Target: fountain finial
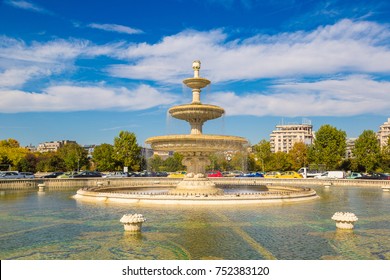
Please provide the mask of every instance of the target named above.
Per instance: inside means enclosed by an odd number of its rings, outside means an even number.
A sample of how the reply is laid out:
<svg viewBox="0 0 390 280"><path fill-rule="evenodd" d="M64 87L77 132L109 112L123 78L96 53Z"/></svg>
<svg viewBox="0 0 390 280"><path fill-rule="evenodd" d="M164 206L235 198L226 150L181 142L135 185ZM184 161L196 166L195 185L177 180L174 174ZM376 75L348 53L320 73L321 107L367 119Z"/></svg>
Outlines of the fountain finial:
<svg viewBox="0 0 390 280"><path fill-rule="evenodd" d="M197 60L193 61L192 67L194 71L194 78L198 78L199 76L199 72L201 64L200 60Z"/></svg>

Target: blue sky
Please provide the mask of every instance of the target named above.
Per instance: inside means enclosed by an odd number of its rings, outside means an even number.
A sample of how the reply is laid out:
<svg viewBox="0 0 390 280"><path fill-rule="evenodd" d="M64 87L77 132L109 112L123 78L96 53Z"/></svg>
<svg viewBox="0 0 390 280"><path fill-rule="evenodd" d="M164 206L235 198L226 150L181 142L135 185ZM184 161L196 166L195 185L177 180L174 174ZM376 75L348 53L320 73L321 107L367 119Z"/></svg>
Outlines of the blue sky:
<svg viewBox="0 0 390 280"><path fill-rule="evenodd" d="M206 122L203 133L245 136L253 145L266 138L278 123L300 123L306 119L310 119L316 131L322 124L330 124L347 132L348 137L357 137L365 129L377 130L390 115L390 1L336 0L325 1L263 0L160 0L127 1L123 0L43 1L2 0L0 6L0 139L15 138L23 145L36 145L42 142L68 139L83 144L111 143L121 129L136 133L139 144L144 145L145 138L167 134L189 134L189 126L186 122L173 119L166 115L168 108L174 105L191 102L191 92L182 85L182 80L193 75L191 66L193 60L202 60L201 76L211 79L211 85L202 91L201 101L225 107L226 114L223 118Z"/></svg>

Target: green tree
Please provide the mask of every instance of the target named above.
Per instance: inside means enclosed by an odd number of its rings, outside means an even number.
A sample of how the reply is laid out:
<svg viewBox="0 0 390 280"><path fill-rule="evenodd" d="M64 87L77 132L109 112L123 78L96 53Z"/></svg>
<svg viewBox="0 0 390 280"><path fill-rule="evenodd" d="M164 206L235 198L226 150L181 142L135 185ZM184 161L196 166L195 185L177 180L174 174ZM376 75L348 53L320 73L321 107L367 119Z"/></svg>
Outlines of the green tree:
<svg viewBox="0 0 390 280"><path fill-rule="evenodd" d="M38 156L38 161L36 166L36 170L39 171L45 172L54 171L66 171L66 168L64 160L57 154L59 153L43 153Z"/></svg>
<svg viewBox="0 0 390 280"><path fill-rule="evenodd" d="M183 159L183 155L180 154L175 152L172 157L168 157L164 162L164 166L163 169L165 170L159 170L161 171L165 171L172 172L176 171L185 170L186 169L184 165L182 163Z"/></svg>
<svg viewBox="0 0 390 280"><path fill-rule="evenodd" d="M154 156L148 159L148 170L156 172L159 171L164 171L164 162L160 156L158 155L154 155Z"/></svg>
<svg viewBox="0 0 390 280"><path fill-rule="evenodd" d="M292 167L290 155L286 153L281 151L279 151L273 154L270 162L269 165L272 170L284 171L291 170Z"/></svg>
<svg viewBox="0 0 390 280"><path fill-rule="evenodd" d="M363 167L366 172L370 172L374 171L379 166L380 162L381 151L380 150L380 146L378 142L376 133L371 130L364 130L362 134L358 138L355 142L355 146L353 150L353 153L356 159L358 165Z"/></svg>
<svg viewBox="0 0 390 280"><path fill-rule="evenodd" d="M291 149L288 154L289 154L291 161L292 168L293 170L297 170L302 167L306 166L308 163L308 148L306 144L302 142L296 142Z"/></svg>
<svg viewBox="0 0 390 280"><path fill-rule="evenodd" d="M122 168L126 166L132 171L139 171L141 166L141 147L137 144L137 140L135 134L131 132L125 131L121 131L118 137L115 137L114 142L114 158L119 164Z"/></svg>
<svg viewBox="0 0 390 280"><path fill-rule="evenodd" d="M339 167L345 155L346 143L346 133L330 125L324 125L319 128L316 134L315 138L314 143L309 150L309 158L311 162L318 164L324 164L326 169L335 169Z"/></svg>
<svg viewBox="0 0 390 280"><path fill-rule="evenodd" d="M115 170L116 164L114 157L114 148L113 146L109 144L104 143L100 145L96 147L95 146L92 156L93 162L95 163L96 167L97 170L104 171L111 171Z"/></svg>
<svg viewBox="0 0 390 280"><path fill-rule="evenodd" d="M269 141L263 139L257 144L252 147L252 149L254 157L255 162L258 167L256 169L264 171L271 171L272 168L270 166L272 157L271 146Z"/></svg>
<svg viewBox="0 0 390 280"><path fill-rule="evenodd" d="M31 153L27 153L24 158L22 158L19 162L17 166L17 169L20 171L27 172L31 172L35 173L36 171L36 167L38 162L38 158L35 154Z"/></svg>
<svg viewBox="0 0 390 280"><path fill-rule="evenodd" d="M384 146L381 151L381 169L385 172L390 172L390 135L387 141L387 145Z"/></svg>
<svg viewBox="0 0 390 280"><path fill-rule="evenodd" d="M13 169L17 169L19 164L26 156L30 152L25 148L20 147L18 141L14 139L10 139L6 140L0 140L0 158L1 162L0 163L3 168L10 165L12 170Z"/></svg>
<svg viewBox="0 0 390 280"><path fill-rule="evenodd" d="M10 138L6 140L0 140L0 147L17 148L21 147L20 146L19 142L17 140Z"/></svg>
<svg viewBox="0 0 390 280"><path fill-rule="evenodd" d="M232 157L230 163L232 169L236 170L245 171L245 172L249 170L251 171L254 170L250 168L252 168L256 169L257 168L253 166L253 162L249 162L249 165L248 162L248 153L245 151L236 151L236 152L232 154Z"/></svg>
<svg viewBox="0 0 390 280"><path fill-rule="evenodd" d="M84 167L88 167L88 154L86 150L82 147L76 143L68 143L63 146L64 147L59 148L57 152L59 157L64 161L67 170L79 170Z"/></svg>
<svg viewBox="0 0 390 280"><path fill-rule="evenodd" d="M3 153L1 147L0 148L0 169L1 171L5 171L9 170L12 165L12 161L8 158L7 154Z"/></svg>

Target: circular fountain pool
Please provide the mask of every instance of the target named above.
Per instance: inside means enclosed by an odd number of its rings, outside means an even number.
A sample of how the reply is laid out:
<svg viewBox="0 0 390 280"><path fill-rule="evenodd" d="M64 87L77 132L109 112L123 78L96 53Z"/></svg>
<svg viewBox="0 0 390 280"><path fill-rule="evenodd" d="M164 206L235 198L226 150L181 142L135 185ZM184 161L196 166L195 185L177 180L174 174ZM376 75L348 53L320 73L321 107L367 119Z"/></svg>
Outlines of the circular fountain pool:
<svg viewBox="0 0 390 280"><path fill-rule="evenodd" d="M118 203L137 204L156 204L160 205L164 204L185 205L223 205L227 204L242 205L281 203L297 202L319 198L313 189L305 187L277 186L269 186L259 185L257 186L248 186L221 188L219 194L205 194L193 192L171 192L171 188L163 187L131 187L127 188L121 187L107 187L102 186L90 188L85 188L79 189L74 197L76 199Z"/></svg>

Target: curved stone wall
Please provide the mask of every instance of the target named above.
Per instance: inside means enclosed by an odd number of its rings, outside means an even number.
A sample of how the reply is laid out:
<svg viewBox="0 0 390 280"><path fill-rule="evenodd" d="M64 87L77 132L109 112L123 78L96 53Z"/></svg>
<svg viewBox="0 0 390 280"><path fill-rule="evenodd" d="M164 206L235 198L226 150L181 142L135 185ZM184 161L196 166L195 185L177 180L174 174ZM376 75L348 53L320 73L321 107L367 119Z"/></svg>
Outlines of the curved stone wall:
<svg viewBox="0 0 390 280"><path fill-rule="evenodd" d="M31 189L38 188L38 184L43 183L49 188L71 188L94 187L99 183L105 186L121 186L125 187L132 186L142 186L142 187L159 185L170 186L175 186L183 179L152 177L131 177L129 178L106 178L64 179L45 179L41 178L31 179L0 180L0 189ZM208 178L218 186L243 186L268 185L297 186L321 186L326 184L334 186L370 186L375 187L390 186L390 180L365 180L343 179L323 180L325 179L284 179L262 178Z"/></svg>

